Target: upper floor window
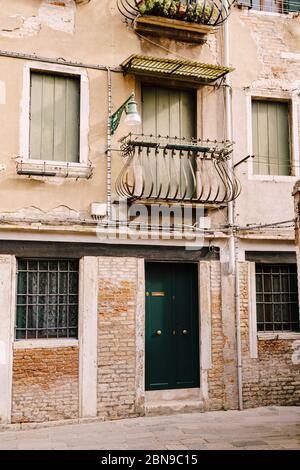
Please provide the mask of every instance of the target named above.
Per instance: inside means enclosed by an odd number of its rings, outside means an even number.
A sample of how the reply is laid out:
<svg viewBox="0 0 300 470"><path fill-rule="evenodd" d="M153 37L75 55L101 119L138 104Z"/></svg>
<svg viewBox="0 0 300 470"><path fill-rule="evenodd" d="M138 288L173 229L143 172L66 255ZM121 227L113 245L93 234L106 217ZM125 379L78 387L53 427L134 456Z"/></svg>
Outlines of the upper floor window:
<svg viewBox="0 0 300 470"><path fill-rule="evenodd" d="M300 0L246 0L245 2L243 1L239 2L242 4L244 3L254 9L269 12L279 13L300 12Z"/></svg>
<svg viewBox="0 0 300 470"><path fill-rule="evenodd" d="M16 339L51 338L77 338L78 334L78 290L79 264L78 260L32 259L19 259L17 270L16 335Z"/></svg>
<svg viewBox="0 0 300 470"><path fill-rule="evenodd" d="M297 264L256 264L256 294L257 316L257 331L299 331L299 311L298 298L297 275Z"/></svg>
<svg viewBox="0 0 300 470"><path fill-rule="evenodd" d="M191 139L196 137L196 116L195 93L189 90L185 90L166 88L154 86L143 86L142 91L142 109L143 117L142 121L143 133L147 135L176 137L180 139ZM191 197L194 191L193 176L190 166L195 167L195 158L190 159L185 155L180 156L171 151L164 153L163 158L157 158L157 154L153 153L143 160L144 169L146 174L153 175L153 194L157 196L159 194L163 196L177 192L177 197ZM150 179L146 183L146 190L148 191L151 184ZM179 180L179 188L177 186Z"/></svg>
<svg viewBox="0 0 300 470"><path fill-rule="evenodd" d="M291 175L290 141L289 134L289 106L287 102L260 100L253 99L252 102L252 120L253 142L253 153L255 156L253 164L253 173L259 175L282 175L287 176Z"/></svg>
<svg viewBox="0 0 300 470"><path fill-rule="evenodd" d="M31 71L30 78L30 133L29 158L37 160L67 162L79 162L79 140L80 122L80 77L70 75L54 74Z"/></svg>

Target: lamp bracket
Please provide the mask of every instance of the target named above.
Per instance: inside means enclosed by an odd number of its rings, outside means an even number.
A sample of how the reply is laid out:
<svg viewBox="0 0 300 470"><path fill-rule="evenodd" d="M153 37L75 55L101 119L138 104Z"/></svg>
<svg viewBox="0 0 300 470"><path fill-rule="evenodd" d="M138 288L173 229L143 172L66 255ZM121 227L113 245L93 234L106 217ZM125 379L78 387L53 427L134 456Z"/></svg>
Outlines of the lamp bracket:
<svg viewBox="0 0 300 470"><path fill-rule="evenodd" d="M126 111L127 106L130 101L134 100L135 96L133 91L131 94L125 102L112 114L110 118L111 130L111 134L113 135L117 129L119 125L123 111L127 112Z"/></svg>

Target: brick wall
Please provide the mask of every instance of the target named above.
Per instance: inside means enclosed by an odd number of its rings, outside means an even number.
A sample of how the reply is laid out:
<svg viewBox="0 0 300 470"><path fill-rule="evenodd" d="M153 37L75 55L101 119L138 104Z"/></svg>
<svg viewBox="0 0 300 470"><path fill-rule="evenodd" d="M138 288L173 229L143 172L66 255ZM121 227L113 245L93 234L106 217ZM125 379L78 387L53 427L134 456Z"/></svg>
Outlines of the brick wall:
<svg viewBox="0 0 300 470"><path fill-rule="evenodd" d="M298 51L299 35L298 31L299 27L299 18L292 19L287 15L275 16L257 13L253 10L249 12L239 13L239 17L244 24L248 27L251 34L255 41L257 49L257 60L260 65L259 72L259 79L267 79L267 88L270 90L281 85L285 82L289 84L288 88L291 92L293 88L293 84L299 75L300 71L300 62L291 58L285 58L281 56L282 53L294 51ZM264 81L259 84L263 85Z"/></svg>
<svg viewBox="0 0 300 470"><path fill-rule="evenodd" d="M136 416L135 406L136 394L136 329L135 316L137 292L137 259L131 258L123 258L101 257L99 261L99 290L98 345L98 415L108 419L115 419Z"/></svg>
<svg viewBox="0 0 300 470"><path fill-rule="evenodd" d="M224 337L222 327L221 298L221 267L220 263L216 261L212 261L210 274L211 278L211 312L212 326L211 324L212 331L211 335L212 353L212 367L208 373L209 409L214 410L222 409L224 401L224 362L223 355Z"/></svg>
<svg viewBox="0 0 300 470"><path fill-rule="evenodd" d="M44 349L23 349L14 351L13 368L12 411L12 423L39 422L57 420L78 418L78 396L79 388L78 377L79 369L78 365L79 353L79 349L74 347L66 348Z"/></svg>
<svg viewBox="0 0 300 470"><path fill-rule="evenodd" d="M250 357L249 347L248 302L249 293L248 280L248 262L240 263L241 318L242 351L243 357L243 400L245 408L273 405L300 405L300 365L295 363L292 359L295 350L296 340L290 339L258 339L258 359Z"/></svg>

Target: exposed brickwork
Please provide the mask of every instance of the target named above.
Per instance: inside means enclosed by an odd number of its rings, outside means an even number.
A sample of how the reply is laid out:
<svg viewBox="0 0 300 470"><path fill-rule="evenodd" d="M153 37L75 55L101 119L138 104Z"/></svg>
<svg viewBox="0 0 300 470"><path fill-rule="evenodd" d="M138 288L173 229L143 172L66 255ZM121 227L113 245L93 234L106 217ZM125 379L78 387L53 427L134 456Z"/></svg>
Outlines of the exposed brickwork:
<svg viewBox="0 0 300 470"><path fill-rule="evenodd" d="M249 347L248 312L248 298L249 294L248 281L248 263L240 263L240 282L241 304L241 327L243 359L243 400L245 408L273 405L300 405L300 368L299 364L293 364L292 360L294 339L272 339L258 340L258 359L250 358Z"/></svg>
<svg viewBox="0 0 300 470"><path fill-rule="evenodd" d="M212 410L222 409L224 400L224 367L223 354L224 338L222 328L221 301L221 269L219 262L213 261L211 264L211 307L212 329L212 367L208 373L209 395L209 408Z"/></svg>
<svg viewBox="0 0 300 470"><path fill-rule="evenodd" d="M300 73L300 63L290 58L284 58L280 55L286 52L297 51L298 40L299 17L292 19L287 15L275 16L258 13L253 10L240 15L242 22L246 24L251 32L251 34L255 41L257 48L257 59L260 64L259 73L259 79L264 79L268 80L267 87L271 93L273 88L282 86L281 80L288 84L288 88L291 92L294 83Z"/></svg>
<svg viewBox="0 0 300 470"><path fill-rule="evenodd" d="M14 351L13 370L12 411L12 423L38 422L77 418L79 401L78 397L79 391L79 385L78 381L79 369L78 363L79 355L79 348L70 347L66 348L44 349L27 349Z"/></svg>
<svg viewBox="0 0 300 470"><path fill-rule="evenodd" d="M113 419L136 416L135 406L136 392L136 328L135 317L137 286L137 259L131 258L122 258L100 257L99 262L99 315L98 338L98 414L106 418Z"/></svg>

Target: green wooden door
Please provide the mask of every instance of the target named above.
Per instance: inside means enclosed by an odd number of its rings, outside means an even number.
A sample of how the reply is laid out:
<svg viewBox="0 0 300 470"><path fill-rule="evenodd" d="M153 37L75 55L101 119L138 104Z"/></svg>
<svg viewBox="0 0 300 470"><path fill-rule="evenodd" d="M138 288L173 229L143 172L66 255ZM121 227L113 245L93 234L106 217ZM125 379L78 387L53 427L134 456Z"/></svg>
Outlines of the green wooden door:
<svg viewBox="0 0 300 470"><path fill-rule="evenodd" d="M198 311L197 265L193 264L158 263L146 263L146 363L145 368L146 390L172 389L179 388L190 388L199 386L199 336Z"/></svg>

